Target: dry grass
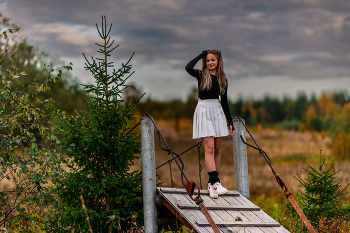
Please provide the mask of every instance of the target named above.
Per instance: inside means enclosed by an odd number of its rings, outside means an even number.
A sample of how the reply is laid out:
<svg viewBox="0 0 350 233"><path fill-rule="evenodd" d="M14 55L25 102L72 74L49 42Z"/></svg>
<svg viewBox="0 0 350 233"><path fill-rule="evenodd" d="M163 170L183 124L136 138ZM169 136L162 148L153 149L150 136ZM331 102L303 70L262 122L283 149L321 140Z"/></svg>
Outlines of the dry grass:
<svg viewBox="0 0 350 233"><path fill-rule="evenodd" d="M320 150L328 163L333 159L336 164L333 170L340 171L337 176L340 180L343 186L350 182L349 161L343 162L337 161L331 153L330 146L331 142L331 138L322 133L312 132L302 132L271 129L259 129L259 133L253 132L253 136L259 145L268 155L272 161L272 165L277 173L281 175L286 184L294 195L299 189L297 180L293 177L298 174L303 178L307 176L302 168L307 168L307 162L314 164L319 161ZM258 199L261 200L260 196L276 198L276 202L279 202L282 192L275 179L268 165L260 154L252 148L248 148L248 162L250 194L253 201ZM173 124L155 120L157 126L173 151L179 153L185 150L200 140L192 140L192 130L190 126L186 127L182 132L178 132L174 129ZM234 164L232 140L227 136L222 143L222 156L220 168L220 178L223 185L231 190L235 190L235 183ZM185 164L185 174L189 179L199 183L198 166L198 158L197 149L195 148L181 156ZM161 175L162 186L167 187L171 187L171 182L168 164L157 170L157 174ZM156 167L172 158L166 152L159 149L157 137L155 133L156 141ZM172 168L173 178L177 188L183 188L180 177L180 173L174 161L171 166ZM202 146L201 150L202 156L201 163L203 167L202 174L202 182L203 188L206 188L208 177L204 162L204 150ZM141 160L138 160L132 169L141 169ZM247 133L247 142L253 145L253 142ZM350 195L346 194L343 199L350 201Z"/></svg>

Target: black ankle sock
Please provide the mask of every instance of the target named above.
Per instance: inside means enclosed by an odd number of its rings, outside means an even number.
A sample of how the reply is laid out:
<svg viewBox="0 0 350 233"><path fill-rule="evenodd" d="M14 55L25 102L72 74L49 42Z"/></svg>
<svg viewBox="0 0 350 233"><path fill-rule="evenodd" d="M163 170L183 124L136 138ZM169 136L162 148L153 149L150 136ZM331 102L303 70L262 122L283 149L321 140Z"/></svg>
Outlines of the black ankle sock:
<svg viewBox="0 0 350 233"><path fill-rule="evenodd" d="M209 177L209 181L212 185L217 182L220 182L220 180L218 176L218 172L216 171L211 171L213 172L208 172Z"/></svg>

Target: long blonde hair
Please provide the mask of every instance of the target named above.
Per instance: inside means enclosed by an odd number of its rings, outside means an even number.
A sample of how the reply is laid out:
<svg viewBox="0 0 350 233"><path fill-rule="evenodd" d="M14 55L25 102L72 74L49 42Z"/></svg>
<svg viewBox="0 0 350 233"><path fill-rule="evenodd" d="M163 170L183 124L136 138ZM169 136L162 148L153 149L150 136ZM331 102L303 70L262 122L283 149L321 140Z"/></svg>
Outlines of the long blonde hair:
<svg viewBox="0 0 350 233"><path fill-rule="evenodd" d="M223 69L223 59L220 50L210 50L209 49L208 54L212 54L217 58L218 62L218 64L216 70L216 76L217 76L220 87L220 93L221 95L225 94L225 89L227 85L226 78L226 76ZM201 81L200 91L206 90L210 90L211 86L212 86L212 82L209 69L206 64L206 57L204 57L203 59L202 57Z"/></svg>

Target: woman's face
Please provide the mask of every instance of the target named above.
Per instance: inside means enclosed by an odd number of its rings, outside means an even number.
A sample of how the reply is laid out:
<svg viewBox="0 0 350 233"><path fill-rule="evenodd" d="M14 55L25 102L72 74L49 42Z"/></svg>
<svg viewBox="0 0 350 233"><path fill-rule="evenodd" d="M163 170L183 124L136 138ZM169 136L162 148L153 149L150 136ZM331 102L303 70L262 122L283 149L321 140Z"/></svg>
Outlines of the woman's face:
<svg viewBox="0 0 350 233"><path fill-rule="evenodd" d="M210 71L211 70L216 70L218 63L218 61L215 55L211 53L208 53L206 59L206 64Z"/></svg>

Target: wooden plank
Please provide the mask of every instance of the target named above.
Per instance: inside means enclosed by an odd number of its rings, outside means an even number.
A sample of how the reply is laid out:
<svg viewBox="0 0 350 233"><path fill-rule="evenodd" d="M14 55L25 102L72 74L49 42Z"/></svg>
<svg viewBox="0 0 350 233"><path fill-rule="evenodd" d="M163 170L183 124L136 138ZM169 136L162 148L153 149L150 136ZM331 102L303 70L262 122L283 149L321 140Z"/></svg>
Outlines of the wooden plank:
<svg viewBox="0 0 350 233"><path fill-rule="evenodd" d="M225 211L235 219L238 217L240 217L242 221L246 221L249 222L250 220L243 215L238 211L234 211L230 210L229 211Z"/></svg>
<svg viewBox="0 0 350 233"><path fill-rule="evenodd" d="M187 210L198 220L204 220L202 221L206 220L206 218L204 214L203 215L202 211L198 210Z"/></svg>
<svg viewBox="0 0 350 233"><path fill-rule="evenodd" d="M159 188L161 192L166 193L179 193L184 194L184 193L188 195L186 190L184 189L172 188L168 188L163 187ZM239 196L240 194L239 192L235 191L230 191L227 193L220 196ZM201 190L200 193L202 195L208 195L209 197L209 191L207 190ZM195 188L194 193L195 196L196 194L197 196L198 192Z"/></svg>
<svg viewBox="0 0 350 233"><path fill-rule="evenodd" d="M203 227L196 225L196 221L199 219L196 219L194 215L190 212L192 211L186 210L182 210L183 214L186 216L189 221L189 222L198 233L208 233L208 232L205 227Z"/></svg>
<svg viewBox="0 0 350 233"><path fill-rule="evenodd" d="M216 202L212 201L214 200L208 196L201 196L201 197L203 201L205 206L210 206L208 205L214 206L218 206Z"/></svg>
<svg viewBox="0 0 350 233"><path fill-rule="evenodd" d="M228 232L237 233L235 232L240 233L263 233L259 228L255 227L230 227Z"/></svg>
<svg viewBox="0 0 350 233"><path fill-rule="evenodd" d="M194 202L188 194L182 194L183 196L189 200L190 200L191 203L193 203L193 205L197 205L195 202L195 200Z"/></svg>
<svg viewBox="0 0 350 233"><path fill-rule="evenodd" d="M274 230L279 233L291 233L289 231L282 226L278 227L273 227Z"/></svg>
<svg viewBox="0 0 350 233"><path fill-rule="evenodd" d="M269 223L255 222L239 221L227 222L219 221L215 221L218 226L233 226L250 227L272 227L279 226L279 224L277 223ZM209 222L207 221L199 220L195 223L199 226L205 226L209 225Z"/></svg>
<svg viewBox="0 0 350 233"><path fill-rule="evenodd" d="M201 227L196 225L195 223L198 219L193 218L193 216L188 212L190 211L184 210L180 211L176 210L182 218L192 226L196 232L200 233L201 232L208 233L207 229L206 231L205 228L206 227ZM159 193L172 205L174 209L177 209L176 206L179 201L170 193Z"/></svg>
<svg viewBox="0 0 350 233"><path fill-rule="evenodd" d="M239 205L243 206L243 204L235 199L233 196L223 196L222 198L226 201L231 205L235 205L239 206Z"/></svg>
<svg viewBox="0 0 350 233"><path fill-rule="evenodd" d="M232 205L230 206L209 205L205 205L208 210L228 210L245 211L258 211L260 210L259 207L255 206L255 207L235 206ZM182 204L182 201L181 203L177 203L177 206L181 209L200 209L200 207L198 205L194 204ZM255 216L256 218L258 217L256 216Z"/></svg>
<svg viewBox="0 0 350 233"><path fill-rule="evenodd" d="M255 222L264 222L261 219L254 214L254 211L239 211L239 212L250 220L250 221ZM272 220L271 222L273 222Z"/></svg>
<svg viewBox="0 0 350 233"><path fill-rule="evenodd" d="M195 211L197 212L192 212L193 216L196 218L198 218L198 221L204 221L208 222L206 218L202 211L200 210L187 210L190 211ZM222 221L222 219L212 211L208 211L208 212L214 221L214 222L218 221ZM209 232L214 232L209 223L208 224L208 226L198 226L196 223L196 226L201 227L205 227L205 229Z"/></svg>
<svg viewBox="0 0 350 233"><path fill-rule="evenodd" d="M178 204L193 205L195 206L196 205L193 201L188 199L182 194L176 194L175 193L171 194L171 195L178 200Z"/></svg>
<svg viewBox="0 0 350 233"><path fill-rule="evenodd" d="M191 213L192 216L198 220L202 220L205 221L206 219L206 218L203 213L199 210L186 210ZM210 233L214 232L212 228L207 226L201 227L196 224L195 225L196 230L197 228L200 229L204 229L203 232L210 232ZM197 231L200 233L201 233L201 231Z"/></svg>
<svg viewBox="0 0 350 233"><path fill-rule="evenodd" d="M235 196L234 198L245 206L257 206L255 205L250 201L242 195L238 196Z"/></svg>
<svg viewBox="0 0 350 233"><path fill-rule="evenodd" d="M227 227L227 231L224 233L228 232L226 233L253 233L251 232L249 227Z"/></svg>
<svg viewBox="0 0 350 233"><path fill-rule="evenodd" d="M224 206L228 206L231 204L227 202L223 197L219 196L218 198L212 200L216 203L218 204L216 205Z"/></svg>
<svg viewBox="0 0 350 233"><path fill-rule="evenodd" d="M276 233L276 231L274 231L272 227L259 227L259 229L263 231L265 233Z"/></svg>
<svg viewBox="0 0 350 233"><path fill-rule="evenodd" d="M263 233L259 228L255 227L249 227L245 228L247 229L252 233Z"/></svg>
<svg viewBox="0 0 350 233"><path fill-rule="evenodd" d="M208 232L213 233L215 233L211 226L205 226L205 228Z"/></svg>
<svg viewBox="0 0 350 233"><path fill-rule="evenodd" d="M177 205L178 202L179 204L179 201L174 197L170 194L161 194L166 200L174 206L175 209Z"/></svg>
<svg viewBox="0 0 350 233"><path fill-rule="evenodd" d="M254 211L253 213L259 217L263 222L269 222L276 221L264 212L265 211L259 210L261 211Z"/></svg>
<svg viewBox="0 0 350 233"><path fill-rule="evenodd" d="M221 221L226 221L230 222L231 221L235 221L235 217L234 219L229 213L228 215L227 211L221 210L213 210L215 214L216 214L223 220Z"/></svg>

